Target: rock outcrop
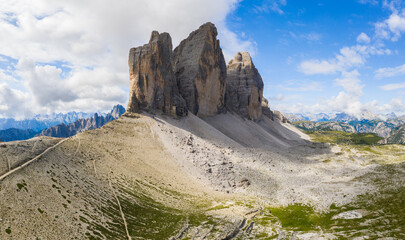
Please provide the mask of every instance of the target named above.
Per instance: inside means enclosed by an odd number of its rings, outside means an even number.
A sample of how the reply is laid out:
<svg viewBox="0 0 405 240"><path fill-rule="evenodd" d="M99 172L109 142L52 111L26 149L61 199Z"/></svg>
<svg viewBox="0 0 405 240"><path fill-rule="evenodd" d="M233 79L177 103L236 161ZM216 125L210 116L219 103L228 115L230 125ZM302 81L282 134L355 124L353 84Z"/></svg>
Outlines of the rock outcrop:
<svg viewBox="0 0 405 240"><path fill-rule="evenodd" d="M262 115L266 116L272 120L274 120L273 116L273 112L270 109L269 104L267 99L263 97L262 100L261 105L262 111Z"/></svg>
<svg viewBox="0 0 405 240"><path fill-rule="evenodd" d="M172 42L169 33L159 33L153 30L149 43L139 47L130 49L129 57L130 89L129 101L127 111L132 112L137 112L141 110L159 110L168 114L180 116L185 116L187 112L184 99L180 95L177 86L172 64Z"/></svg>
<svg viewBox="0 0 405 240"><path fill-rule="evenodd" d="M289 121L280 111L276 110L272 112L274 113L273 114L274 118L276 118L281 122L286 123L290 123Z"/></svg>
<svg viewBox="0 0 405 240"><path fill-rule="evenodd" d="M251 57L248 52L238 52L228 64L227 69L226 94L226 106L229 110L237 113L243 117L253 120L257 120L261 118L262 114L263 86L262 78L253 63Z"/></svg>
<svg viewBox="0 0 405 240"><path fill-rule="evenodd" d="M212 116L222 111L224 107L224 102L226 78L226 65L222 51L217 36L217 30L214 24L210 23L206 23L189 35L187 39L183 40L180 44L174 51L174 65L175 73L180 92L186 103L188 110L194 114L200 117Z"/></svg>

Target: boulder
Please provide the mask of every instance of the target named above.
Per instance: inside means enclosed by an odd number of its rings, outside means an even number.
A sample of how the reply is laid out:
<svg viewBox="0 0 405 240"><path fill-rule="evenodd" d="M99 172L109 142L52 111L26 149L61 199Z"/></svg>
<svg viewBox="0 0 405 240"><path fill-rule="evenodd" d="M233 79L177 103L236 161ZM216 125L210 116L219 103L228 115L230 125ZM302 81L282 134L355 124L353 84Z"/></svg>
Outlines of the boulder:
<svg viewBox="0 0 405 240"><path fill-rule="evenodd" d="M274 113L273 114L274 118L278 119L281 122L286 123L290 123L288 119L285 117L284 116L280 111L276 110L272 112Z"/></svg>
<svg viewBox="0 0 405 240"><path fill-rule="evenodd" d="M228 110L235 112L243 117L253 120L257 120L261 118L262 114L263 86L264 87L262 79L258 71L254 65L248 52L238 52L228 64L227 69L226 94L225 96L226 106Z"/></svg>
<svg viewBox="0 0 405 240"><path fill-rule="evenodd" d="M266 116L272 120L274 120L273 115L273 113L270 109L269 104L267 99L263 97L262 100L261 106L262 108L262 113L265 117Z"/></svg>
<svg viewBox="0 0 405 240"><path fill-rule="evenodd" d="M130 81L129 94L128 112L137 112L141 110L151 111L152 110L159 110L171 115L184 116L187 114L185 102L179 93L172 65L172 41L169 33L159 33L153 30L149 43L139 47L130 49L128 65L129 64Z"/></svg>
<svg viewBox="0 0 405 240"><path fill-rule="evenodd" d="M187 39L183 40L180 44L174 51L174 68L175 74L181 95L185 100L188 110L199 117L204 117L216 115L224 109L224 102L226 78L226 65L220 44L217 38L217 30L214 24L210 23L206 23L189 35Z"/></svg>

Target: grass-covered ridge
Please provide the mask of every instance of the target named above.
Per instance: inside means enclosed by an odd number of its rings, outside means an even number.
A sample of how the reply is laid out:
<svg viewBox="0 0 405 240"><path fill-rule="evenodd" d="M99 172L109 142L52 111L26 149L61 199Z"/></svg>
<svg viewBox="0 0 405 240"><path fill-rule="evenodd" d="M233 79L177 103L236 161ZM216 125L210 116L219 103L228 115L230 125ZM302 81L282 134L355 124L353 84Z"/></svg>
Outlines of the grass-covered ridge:
<svg viewBox="0 0 405 240"><path fill-rule="evenodd" d="M366 145L372 145L379 144L377 143L385 138L380 137L374 133L350 133L339 131L307 131L306 133L310 136L312 140L316 142L320 142L338 144L343 144Z"/></svg>

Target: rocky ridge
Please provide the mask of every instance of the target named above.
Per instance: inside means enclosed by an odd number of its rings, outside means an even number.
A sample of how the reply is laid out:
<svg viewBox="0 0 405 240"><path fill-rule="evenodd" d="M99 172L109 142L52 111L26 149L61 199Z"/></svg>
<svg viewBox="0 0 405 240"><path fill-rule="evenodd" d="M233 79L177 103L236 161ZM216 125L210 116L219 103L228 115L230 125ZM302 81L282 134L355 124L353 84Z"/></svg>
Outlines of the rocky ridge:
<svg viewBox="0 0 405 240"><path fill-rule="evenodd" d="M60 124L46 129L41 132L36 136L62 137L69 137L86 130L99 128L103 126L107 123L119 118L125 111L124 107L120 105L115 105L109 114L105 116L100 115L95 113L93 117L85 119L80 119L70 124Z"/></svg>

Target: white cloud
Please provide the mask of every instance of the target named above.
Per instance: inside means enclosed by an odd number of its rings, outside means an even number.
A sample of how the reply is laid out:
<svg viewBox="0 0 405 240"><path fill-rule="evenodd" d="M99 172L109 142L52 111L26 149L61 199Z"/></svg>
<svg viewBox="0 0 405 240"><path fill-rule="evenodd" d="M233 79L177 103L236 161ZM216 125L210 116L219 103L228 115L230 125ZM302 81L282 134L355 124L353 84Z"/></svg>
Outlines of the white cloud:
<svg viewBox="0 0 405 240"><path fill-rule="evenodd" d="M366 44L370 43L370 39L367 34L366 35L363 31L362 33L358 35L357 40L358 43Z"/></svg>
<svg viewBox="0 0 405 240"><path fill-rule="evenodd" d="M405 83L397 83L393 84L387 84L379 87L382 89L388 91L401 89L405 88Z"/></svg>
<svg viewBox="0 0 405 240"><path fill-rule="evenodd" d="M400 12L397 7L393 6L394 5L389 5L389 7L393 12L389 17L389 18L383 21L375 23L375 33L377 37L384 39L390 39L393 41L398 41L401 36L401 34L405 32L405 11L403 10Z"/></svg>
<svg viewBox="0 0 405 240"><path fill-rule="evenodd" d="M404 75L405 73L405 64L395 67L390 67L377 69L375 72L376 77L381 78L387 77L391 77L400 75Z"/></svg>
<svg viewBox="0 0 405 240"><path fill-rule="evenodd" d="M275 12L279 14L284 14L284 12L281 8L287 4L287 1L285 0L264 0L262 4L258 6L255 7L256 12L262 12L269 13L271 10L271 12Z"/></svg>
<svg viewBox="0 0 405 240"><path fill-rule="evenodd" d="M3 82L4 83L0 83L0 117L13 117L19 119L23 117L28 114L31 114L30 108L26 104L28 99L28 95L20 91L11 88L7 83Z"/></svg>
<svg viewBox="0 0 405 240"><path fill-rule="evenodd" d="M354 70L350 72L344 72L342 73L342 77L335 80L336 85L343 87L344 90L352 96L359 96L363 95L363 88L364 86L359 78L360 74L357 70Z"/></svg>
<svg viewBox="0 0 405 240"><path fill-rule="evenodd" d="M148 41L152 30L171 33L174 47L191 32L204 23L210 21L216 24L224 53L228 59L239 51L246 50L254 54L256 50L256 43L247 37L242 39L235 33L228 29L225 22L226 16L236 8L240 0L209 0L205 1L193 0L188 1L176 0L167 1L153 0L123 0L119 2L111 0L67 1L57 0L53 1L45 0L0 0L0 32L4 37L0 38L0 55L19 60L18 73L25 86L32 109L46 112L60 110L108 110L116 100L125 105L128 93L123 89L127 88L129 79L127 61L129 48L142 45ZM61 64L67 65L72 72L62 72ZM5 80L7 76L4 71L0 73L0 81ZM285 5L285 1L278 1L279 6Z"/></svg>
<svg viewBox="0 0 405 240"><path fill-rule="evenodd" d="M336 73L340 68L336 63L335 61L322 60L318 60L314 59L316 60L309 60L301 62L299 66L298 67L299 71L300 71L308 75L319 74L329 74Z"/></svg>
<svg viewBox="0 0 405 240"><path fill-rule="evenodd" d="M383 45L379 46L356 45L349 47L344 47L340 49L338 54L336 54L334 58L327 60L317 60L319 59L306 60L300 63L298 67L298 70L308 75L319 74L334 74L338 72L348 71L355 67L362 66L365 62L366 58L372 55L388 55L392 52L388 49L383 48Z"/></svg>

